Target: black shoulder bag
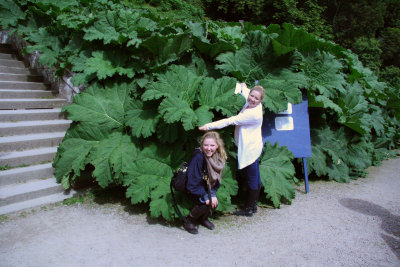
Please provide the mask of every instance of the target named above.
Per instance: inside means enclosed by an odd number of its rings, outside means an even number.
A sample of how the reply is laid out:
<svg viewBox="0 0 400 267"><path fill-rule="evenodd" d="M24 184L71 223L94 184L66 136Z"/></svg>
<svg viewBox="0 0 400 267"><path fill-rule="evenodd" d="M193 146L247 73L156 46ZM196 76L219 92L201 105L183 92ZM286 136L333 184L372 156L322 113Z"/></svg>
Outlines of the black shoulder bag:
<svg viewBox="0 0 400 267"><path fill-rule="evenodd" d="M187 194L188 192L186 188L188 178L187 177L187 171L189 164L185 161L177 171L175 171L170 183L170 188L174 207L179 216L182 220L186 222L186 219L182 214L177 204L173 189L174 189L180 192ZM205 165L203 161L203 179L206 180L207 184L207 190L210 202L210 213L212 209L211 206L211 194L210 187L208 184L208 180L207 167L204 168Z"/></svg>

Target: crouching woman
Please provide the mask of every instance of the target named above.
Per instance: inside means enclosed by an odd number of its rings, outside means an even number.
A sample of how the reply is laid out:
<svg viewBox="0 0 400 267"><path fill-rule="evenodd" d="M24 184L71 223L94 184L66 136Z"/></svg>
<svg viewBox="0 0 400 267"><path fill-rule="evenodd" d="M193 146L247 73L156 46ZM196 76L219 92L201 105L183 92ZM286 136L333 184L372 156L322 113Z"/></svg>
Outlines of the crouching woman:
<svg viewBox="0 0 400 267"><path fill-rule="evenodd" d="M190 194L195 203L195 205L187 217L184 227L189 233L196 234L198 233L197 225L200 224L211 230L212 230L216 227L208 220L211 212L217 208L218 204L218 200L216 194L221 182L223 169L227 158L223 141L217 132L211 131L205 133L201 139L201 144L200 148L196 148L190 161L187 172L188 178L186 189ZM211 200L209 196L208 190L210 190Z"/></svg>

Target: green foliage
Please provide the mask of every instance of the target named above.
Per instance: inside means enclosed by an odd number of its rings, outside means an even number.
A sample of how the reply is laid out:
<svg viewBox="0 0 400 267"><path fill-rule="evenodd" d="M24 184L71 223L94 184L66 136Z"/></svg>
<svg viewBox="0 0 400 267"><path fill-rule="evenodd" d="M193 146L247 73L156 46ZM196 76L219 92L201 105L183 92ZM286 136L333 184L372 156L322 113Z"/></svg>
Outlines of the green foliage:
<svg viewBox="0 0 400 267"><path fill-rule="evenodd" d="M21 20L25 19L26 15L17 3L16 3L12 0L4 0L0 2L0 15L1 19L0 24L2 28L7 29L10 27L14 27L18 25L18 21Z"/></svg>
<svg viewBox="0 0 400 267"><path fill-rule="evenodd" d="M206 0L204 4L207 15L215 19L221 19L229 21L236 21L241 20L248 21L253 23L266 25L273 24L281 24L285 22L288 22L296 26L302 27L313 34L324 38L331 39L332 37L332 28L328 23L325 18L321 16L327 7L323 5L318 1L277 0L262 1L242 0Z"/></svg>
<svg viewBox="0 0 400 267"><path fill-rule="evenodd" d="M381 65L382 63L381 57L383 50L381 50L379 41L374 38L371 38L361 37L356 39L352 46L352 50L357 54L364 65L372 70L377 71Z"/></svg>
<svg viewBox="0 0 400 267"><path fill-rule="evenodd" d="M277 142L273 147L268 141L264 147L264 152L260 160L260 168L261 180L268 199L270 199L275 207L279 207L282 199L284 199L291 204L291 200L295 198L295 191L293 185L295 171L292 163L293 155L286 147L280 147Z"/></svg>
<svg viewBox="0 0 400 267"><path fill-rule="evenodd" d="M369 38L375 37L376 31L384 25L384 19L386 11L386 1L382 0L378 1L357 0L345 4L339 1L335 1L335 6L337 10L334 20L334 26L336 29L336 39L352 40L362 36Z"/></svg>
<svg viewBox="0 0 400 267"><path fill-rule="evenodd" d="M312 150L313 157L308 162L308 167L310 172L315 172L316 175L321 176L325 176L329 178L329 180L334 180L340 182L348 182L350 179L350 172L349 167L344 160L346 153L346 148L347 144L341 140L345 140L344 132L344 128L342 127L337 130L332 130L326 125L323 129L312 129L311 133L312 143L313 143Z"/></svg>
<svg viewBox="0 0 400 267"><path fill-rule="evenodd" d="M400 68L392 66L389 66L380 71L379 76L386 81L393 87L398 88L400 88Z"/></svg>
<svg viewBox="0 0 400 267"><path fill-rule="evenodd" d="M383 59L387 65L393 65L399 67L400 67L400 61L399 57L400 49L400 28L385 28L385 29L381 35L382 39L382 46L381 46L383 53Z"/></svg>
<svg viewBox="0 0 400 267"><path fill-rule="evenodd" d="M8 170L12 168L11 166L7 165L1 165L0 168L0 170Z"/></svg>
<svg viewBox="0 0 400 267"><path fill-rule="evenodd" d="M369 108L368 103L363 95L363 92L361 88L358 84L353 84L351 87L347 88L346 93L341 93L338 99L338 105L341 110L338 120L341 123L361 134L365 134L370 132L370 123L373 122L378 123L379 119L376 121L372 120L368 115ZM383 127L375 127L380 129Z"/></svg>
<svg viewBox="0 0 400 267"><path fill-rule="evenodd" d="M297 26L300 26L306 30L306 31L318 36L329 39L333 38L332 37L332 31L331 26L327 24L327 22L321 14L326 10L326 6L319 4L320 1L308 0L304 1L290 0L283 0L279 1L271 1L274 9L271 13L275 22L281 24L285 22L289 22Z"/></svg>
<svg viewBox="0 0 400 267"><path fill-rule="evenodd" d="M101 187L122 186L132 204L149 203L151 216L172 220L178 217L173 208L169 187L169 182L173 172L183 160L189 160L201 133L196 128L208 122L237 114L244 103L243 97L233 94L236 82L244 82L251 87L257 81L267 89L263 104L266 109L276 113L286 109L288 102L295 104L301 102L303 92L309 95L310 117L313 156L308 162L311 177L321 177L342 182L365 175L365 168L393 155L390 150L398 147L400 118L399 95L395 77L396 69L385 71L382 75L393 77L390 85L378 80L377 76L362 64L356 55L334 43L322 40L291 24L263 26L249 23L228 23L205 20L184 20L156 11L151 6L137 7L138 3L102 0L80 1L16 0L1 2L1 12L7 11L15 16L7 16L1 27L15 27L15 31L29 42L28 52L39 50L42 64L54 67L60 76L68 69L74 72L73 81L75 85L87 85L86 90L75 96L72 104L64 108L73 123L59 147L53 164L57 180L66 188L73 186L84 173L89 172ZM268 201L278 208L282 202L289 203L296 197L292 182L297 182L292 153L285 148L267 143L260 161L261 178ZM233 211L231 197L237 195L238 189L236 178L236 148L233 141L233 126L220 131L224 139L229 158L218 194L220 211ZM300 4L295 1L283 1L281 7L293 2L295 9L289 11L291 15L307 14L303 21L312 22L308 18L321 9L312 0ZM186 2L170 0L156 3L166 9L182 10L188 7ZM187 215L192 204L183 194L177 194L180 208ZM264 6L265 3L243 0L241 10ZM194 9L188 13L195 14Z"/></svg>

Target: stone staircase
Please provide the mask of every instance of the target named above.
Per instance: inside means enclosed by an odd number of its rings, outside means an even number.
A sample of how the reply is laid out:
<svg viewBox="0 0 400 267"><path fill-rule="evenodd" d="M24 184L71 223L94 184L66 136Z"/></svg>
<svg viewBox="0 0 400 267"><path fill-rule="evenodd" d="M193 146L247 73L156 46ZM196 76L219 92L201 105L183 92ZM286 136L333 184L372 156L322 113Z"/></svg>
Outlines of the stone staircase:
<svg viewBox="0 0 400 267"><path fill-rule="evenodd" d="M71 122L66 119L60 108L68 103L65 99L57 98L57 93L50 90L44 82L42 77L26 67L22 61L18 60L17 56L9 45L0 44L0 215L59 201L72 196L72 192L66 192L61 185L57 184L53 174L52 161L56 153L58 145L63 138Z"/></svg>

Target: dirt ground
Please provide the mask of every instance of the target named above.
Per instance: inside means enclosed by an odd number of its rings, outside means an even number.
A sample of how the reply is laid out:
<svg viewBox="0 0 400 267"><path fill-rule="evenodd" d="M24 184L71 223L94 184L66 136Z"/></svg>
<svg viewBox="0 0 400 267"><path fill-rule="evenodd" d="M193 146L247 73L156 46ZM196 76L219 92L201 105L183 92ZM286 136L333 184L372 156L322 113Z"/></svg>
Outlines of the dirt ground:
<svg viewBox="0 0 400 267"><path fill-rule="evenodd" d="M134 212L117 203L86 203L70 205L51 205L28 211L13 214L0 222L0 266L200 266L400 266L400 157L383 162L382 167L370 167L368 178L356 180L348 184L341 184L334 182L315 182L310 184L310 193L305 195L303 187L299 187L296 198L291 205L284 205L279 209L262 208L251 218L226 215L213 220L216 226L214 232L200 226L199 235L192 235L184 231L180 224L171 225L149 218L145 211Z"/></svg>

